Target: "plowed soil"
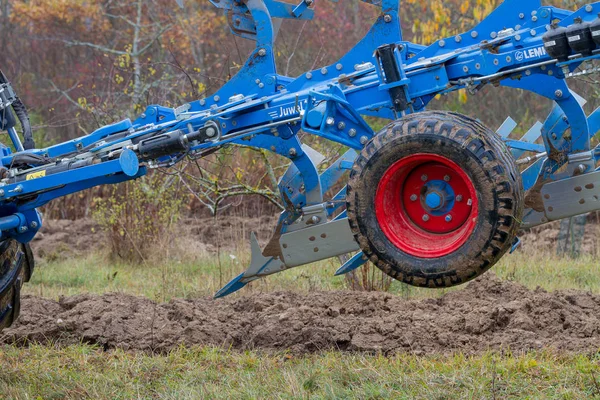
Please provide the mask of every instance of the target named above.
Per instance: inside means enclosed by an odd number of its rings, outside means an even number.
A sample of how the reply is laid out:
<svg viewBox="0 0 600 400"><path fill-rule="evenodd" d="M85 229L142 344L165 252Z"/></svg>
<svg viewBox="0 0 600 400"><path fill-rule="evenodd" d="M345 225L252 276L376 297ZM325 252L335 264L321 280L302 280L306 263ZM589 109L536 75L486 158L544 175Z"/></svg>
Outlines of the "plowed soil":
<svg viewBox="0 0 600 400"><path fill-rule="evenodd" d="M0 342L23 344L32 342L68 344L83 342L96 344L109 348L164 352L178 345L213 345L240 350L259 349L269 352L288 351L295 353L308 353L331 349L367 352L433 354L458 352L475 353L484 351L509 349L516 351L548 347L563 351L597 351L600 346L600 296L571 291L549 293L540 289L532 291L514 283L501 281L489 273L459 291L449 293L438 299L411 301L390 294L354 292L275 293L215 300L210 299L178 300L159 305L147 299L122 294L82 295L65 298L58 302L34 297L24 297L21 317L14 327L3 332Z"/></svg>

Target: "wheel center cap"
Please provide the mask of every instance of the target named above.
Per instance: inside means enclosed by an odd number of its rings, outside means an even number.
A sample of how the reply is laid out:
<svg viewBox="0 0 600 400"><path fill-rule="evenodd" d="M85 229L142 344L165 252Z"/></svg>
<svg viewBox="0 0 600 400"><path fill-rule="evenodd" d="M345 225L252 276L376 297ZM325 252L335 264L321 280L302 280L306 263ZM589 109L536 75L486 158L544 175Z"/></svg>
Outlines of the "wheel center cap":
<svg viewBox="0 0 600 400"><path fill-rule="evenodd" d="M434 210L440 208L442 205L442 197L439 193L435 192L431 192L426 195L425 200L426 205L430 208Z"/></svg>

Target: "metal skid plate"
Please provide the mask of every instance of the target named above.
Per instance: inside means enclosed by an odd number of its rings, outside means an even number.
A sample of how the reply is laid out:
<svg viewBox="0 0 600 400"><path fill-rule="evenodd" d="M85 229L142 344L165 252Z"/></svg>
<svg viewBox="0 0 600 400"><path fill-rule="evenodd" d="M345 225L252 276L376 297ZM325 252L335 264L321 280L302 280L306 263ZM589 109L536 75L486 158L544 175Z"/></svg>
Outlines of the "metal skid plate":
<svg viewBox="0 0 600 400"><path fill-rule="evenodd" d="M309 228L282 235L280 238L280 244L285 264L288 268L307 264L317 261L359 250L359 247L352 234L347 219L341 219Z"/></svg>
<svg viewBox="0 0 600 400"><path fill-rule="evenodd" d="M541 191L545 209L545 213L549 220L557 220L594 211L600 209L600 171L595 172L555 182L549 183L543 186Z"/></svg>

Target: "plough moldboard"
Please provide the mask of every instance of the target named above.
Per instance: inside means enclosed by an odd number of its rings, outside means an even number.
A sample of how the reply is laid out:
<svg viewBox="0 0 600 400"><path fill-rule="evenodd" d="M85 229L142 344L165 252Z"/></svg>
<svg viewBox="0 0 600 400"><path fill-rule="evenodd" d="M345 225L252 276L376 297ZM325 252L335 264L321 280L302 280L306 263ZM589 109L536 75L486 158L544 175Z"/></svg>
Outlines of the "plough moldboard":
<svg viewBox="0 0 600 400"><path fill-rule="evenodd" d="M220 297L237 291L251 281L292 268L339 255L355 253L336 273L349 273L369 260L394 278L416 286L445 287L461 284L480 275L518 244L517 230L600 209L600 172L596 168L600 150L591 147L590 139L600 128L600 110L586 116L584 102L566 83L569 78L596 72L594 61L600 57L600 3L592 3L574 12L544 5L538 0L507 0L472 30L425 46L403 41L398 0L367 1L382 11L365 37L337 62L292 78L276 73L273 44L282 19L312 19L316 4L311 0L290 4L274 0L210 0L224 11L234 34L257 42L241 71L210 97L172 108L150 105L139 117L100 128L93 133L43 149L35 148L25 108L4 76L0 88L0 109L3 113L1 128L7 131L16 153L4 145L1 156L0 205L3 262L0 267L0 328L9 325L18 313L20 286L30 278L34 263L28 244L43 224L37 208L56 198L99 185L117 183L141 177L150 168L170 166L187 157L199 158L228 143L269 150L292 161L278 185L285 206L268 247L261 249L254 235L251 239L252 258L249 268L215 294ZM459 114L425 110L429 102L438 95L464 89L474 94L488 84L527 90L556 102L545 121L537 123L519 140L508 138L516 124L510 118L495 132L471 118ZM300 130L347 146L349 150L324 170L318 167L324 158L298 139ZM364 120L367 115L392 121L380 132L374 132ZM349 175L345 188L329 198L325 195ZM19 120L24 130L24 146L15 130Z"/></svg>

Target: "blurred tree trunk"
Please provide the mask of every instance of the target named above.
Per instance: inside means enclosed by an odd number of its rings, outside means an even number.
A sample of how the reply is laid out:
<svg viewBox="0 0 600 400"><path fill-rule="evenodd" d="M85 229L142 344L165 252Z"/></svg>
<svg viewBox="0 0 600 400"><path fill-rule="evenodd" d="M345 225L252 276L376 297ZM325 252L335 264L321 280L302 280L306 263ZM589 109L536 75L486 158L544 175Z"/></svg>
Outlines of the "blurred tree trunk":
<svg viewBox="0 0 600 400"><path fill-rule="evenodd" d="M9 36L9 32L10 26L9 27L10 19L10 5L9 0L0 0L0 48L2 51L6 51Z"/></svg>

